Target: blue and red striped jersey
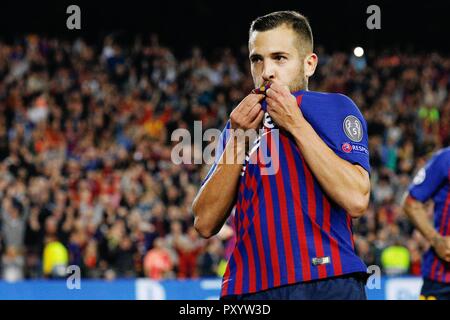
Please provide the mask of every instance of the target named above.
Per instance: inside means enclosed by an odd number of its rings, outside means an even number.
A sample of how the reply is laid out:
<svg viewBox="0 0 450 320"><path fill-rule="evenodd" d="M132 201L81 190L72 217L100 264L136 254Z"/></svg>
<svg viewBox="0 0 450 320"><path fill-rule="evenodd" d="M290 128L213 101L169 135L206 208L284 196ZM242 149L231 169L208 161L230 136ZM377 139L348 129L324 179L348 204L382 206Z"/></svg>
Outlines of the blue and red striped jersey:
<svg viewBox="0 0 450 320"><path fill-rule="evenodd" d="M418 201L425 202L432 198L434 205L434 215L433 217L435 229L443 236L450 236L450 146L438 151L427 163L424 168L420 169L414 178L409 188L409 194ZM450 283L450 263L440 259L431 247L423 256L422 267L422 273L423 277L436 281L444 283Z"/></svg>
<svg viewBox="0 0 450 320"><path fill-rule="evenodd" d="M286 131L278 130L266 112L263 132L249 152L240 180L233 218L236 232L236 245L230 258L223 278L221 296L256 292L278 286L332 277L355 272L366 272L367 267L355 253L353 238L351 217L327 196L313 174L292 137ZM310 123L321 138L337 155L353 164L358 164L370 172L367 129L367 125L361 113L351 99L342 94L324 93L300 90L293 93L306 120ZM220 138L216 152L216 163L220 158L229 136L230 123L228 122ZM214 163L202 184L207 181L216 168ZM266 161L268 156L271 162Z"/></svg>

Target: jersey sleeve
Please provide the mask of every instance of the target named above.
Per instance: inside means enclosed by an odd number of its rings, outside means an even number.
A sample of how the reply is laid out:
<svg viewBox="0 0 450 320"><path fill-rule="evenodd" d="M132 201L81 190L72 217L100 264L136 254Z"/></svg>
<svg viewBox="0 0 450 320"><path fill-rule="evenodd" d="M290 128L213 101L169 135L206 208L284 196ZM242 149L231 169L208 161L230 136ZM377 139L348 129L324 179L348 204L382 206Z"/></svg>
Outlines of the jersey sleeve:
<svg viewBox="0 0 450 320"><path fill-rule="evenodd" d="M433 156L427 163L425 166L418 171L409 187L409 194L418 201L425 202L434 196L434 194L438 191L440 186L446 181L448 172L448 158L449 152L440 151Z"/></svg>
<svg viewBox="0 0 450 320"><path fill-rule="evenodd" d="M225 149L226 144L230 135L230 131L231 125L229 119L226 124L219 137L218 143L216 144L215 151L215 155L214 162L211 167L201 184L201 187L205 184L217 168L217 165Z"/></svg>
<svg viewBox="0 0 450 320"><path fill-rule="evenodd" d="M353 164L358 164L366 170L370 175L369 151L368 144L368 133L367 124L362 114L354 102L347 96L340 94L335 94L333 97L333 104L337 104L331 109L336 110L327 114L327 119L323 119L325 124L323 129L326 134L322 137L329 147L341 158Z"/></svg>

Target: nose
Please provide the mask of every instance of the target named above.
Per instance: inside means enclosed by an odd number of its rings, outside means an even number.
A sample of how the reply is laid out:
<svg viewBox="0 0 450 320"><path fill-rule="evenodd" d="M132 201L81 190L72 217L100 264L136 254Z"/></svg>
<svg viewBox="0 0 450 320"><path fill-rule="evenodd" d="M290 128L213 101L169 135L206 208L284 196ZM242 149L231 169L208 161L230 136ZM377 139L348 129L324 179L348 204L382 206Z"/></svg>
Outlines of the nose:
<svg viewBox="0 0 450 320"><path fill-rule="evenodd" d="M262 77L265 82L267 81L271 81L275 79L275 70L272 64L271 63L266 61L264 64L263 68Z"/></svg>

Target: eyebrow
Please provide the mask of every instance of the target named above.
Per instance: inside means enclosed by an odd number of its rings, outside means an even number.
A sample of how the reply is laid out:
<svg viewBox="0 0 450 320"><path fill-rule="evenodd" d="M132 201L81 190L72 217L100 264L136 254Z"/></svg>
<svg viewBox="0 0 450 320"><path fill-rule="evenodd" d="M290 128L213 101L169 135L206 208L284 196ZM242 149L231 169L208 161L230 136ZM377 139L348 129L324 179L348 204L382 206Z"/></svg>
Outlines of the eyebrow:
<svg viewBox="0 0 450 320"><path fill-rule="evenodd" d="M277 51L279 52L274 52L269 55L273 56L284 55L289 55L289 53L281 51Z"/></svg>
<svg viewBox="0 0 450 320"><path fill-rule="evenodd" d="M272 57L275 56L284 55L289 56L290 54L286 52L280 51L276 51L278 52L274 52L270 53L271 58ZM264 57L260 54L254 53L249 56L249 59L256 58L260 58Z"/></svg>

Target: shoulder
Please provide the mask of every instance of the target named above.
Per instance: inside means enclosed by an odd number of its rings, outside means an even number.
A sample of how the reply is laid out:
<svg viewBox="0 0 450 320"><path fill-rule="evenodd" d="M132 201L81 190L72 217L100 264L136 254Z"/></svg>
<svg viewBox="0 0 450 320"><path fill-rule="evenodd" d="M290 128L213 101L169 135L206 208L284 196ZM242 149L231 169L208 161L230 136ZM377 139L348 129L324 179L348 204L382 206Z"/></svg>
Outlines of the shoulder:
<svg viewBox="0 0 450 320"><path fill-rule="evenodd" d="M339 93L330 93L331 97L330 97L335 103L337 110L337 112L342 112L343 114L347 113L355 115L363 119L363 116L360 110L353 100L349 97L343 94Z"/></svg>
<svg viewBox="0 0 450 320"><path fill-rule="evenodd" d="M304 95L304 99L315 108L322 106L322 111L324 111L328 116L332 116L341 119L345 119L347 118L352 119L355 117L365 125L365 120L361 112L358 107L353 100L349 97L343 94L339 93L331 93L311 91L307 91Z"/></svg>
<svg viewBox="0 0 450 320"><path fill-rule="evenodd" d="M308 91L304 93L304 97L309 100L314 101L321 103L327 104L327 105L331 104L335 106L337 110L353 111L357 111L360 113L358 108L354 102L351 98L343 94L339 93L332 93L312 91Z"/></svg>
<svg viewBox="0 0 450 320"><path fill-rule="evenodd" d="M450 145L449 147L443 148L436 152L436 156L437 155L448 158L450 157Z"/></svg>
<svg viewBox="0 0 450 320"><path fill-rule="evenodd" d="M444 169L450 170L450 147L446 147L437 151L432 157L430 160L430 162L434 162L443 166Z"/></svg>

